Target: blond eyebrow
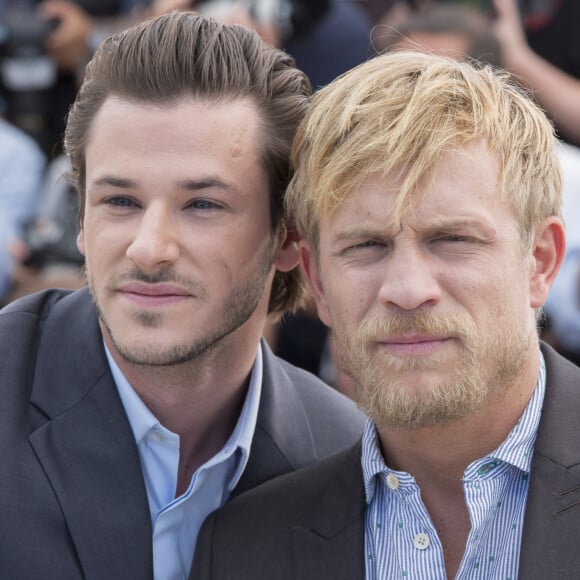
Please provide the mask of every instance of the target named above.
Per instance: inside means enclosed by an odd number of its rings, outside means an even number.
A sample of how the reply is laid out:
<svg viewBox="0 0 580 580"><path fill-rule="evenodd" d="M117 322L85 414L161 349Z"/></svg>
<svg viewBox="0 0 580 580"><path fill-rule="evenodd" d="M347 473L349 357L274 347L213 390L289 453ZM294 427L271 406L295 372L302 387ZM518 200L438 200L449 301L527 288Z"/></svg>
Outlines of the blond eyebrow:
<svg viewBox="0 0 580 580"><path fill-rule="evenodd" d="M378 224L375 226L366 224L350 226L333 236L333 241L340 242L348 241L361 238L372 238L383 239L395 236L400 229L395 232L393 227L386 223L384 225ZM468 228L475 228L479 229L484 228L489 231L490 225L476 219L463 218L459 219L448 218L444 218L431 224L426 224L423 230L428 235L437 232L444 231L452 233Z"/></svg>
<svg viewBox="0 0 580 580"><path fill-rule="evenodd" d="M468 227L477 227L485 224L482 223L481 220L471 219L453 219L445 218L428 225L425 229L444 230L457 230L462 229Z"/></svg>
<svg viewBox="0 0 580 580"><path fill-rule="evenodd" d="M362 238L374 238L383 237L390 234L384 230L380 230L379 228L361 227L353 227L343 231L342 231L333 236L333 240L337 242L342 242Z"/></svg>

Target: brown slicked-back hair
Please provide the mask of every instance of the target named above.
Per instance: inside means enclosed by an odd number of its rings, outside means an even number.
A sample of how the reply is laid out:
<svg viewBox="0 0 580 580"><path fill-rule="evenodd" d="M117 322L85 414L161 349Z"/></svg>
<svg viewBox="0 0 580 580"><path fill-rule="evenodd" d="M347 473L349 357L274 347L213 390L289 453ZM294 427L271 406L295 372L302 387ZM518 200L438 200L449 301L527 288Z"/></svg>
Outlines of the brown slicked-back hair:
<svg viewBox="0 0 580 580"><path fill-rule="evenodd" d="M285 226L284 209L284 194L291 176L289 153L296 129L306 110L311 88L307 77L295 67L293 59L285 53L264 43L256 33L238 25L228 26L190 12L173 12L154 19L147 20L107 39L97 51L87 67L84 81L69 114L65 135L65 148L71 160L73 182L79 194L79 222L82 228L86 198L86 148L94 118L107 98L113 95L134 102L166 107L186 98L221 103L248 97L254 103L260 116L262 130L260 142L262 162L269 179L271 220L274 233ZM298 268L288 273L276 272L268 311L278 313L295 309L301 301L303 286Z"/></svg>

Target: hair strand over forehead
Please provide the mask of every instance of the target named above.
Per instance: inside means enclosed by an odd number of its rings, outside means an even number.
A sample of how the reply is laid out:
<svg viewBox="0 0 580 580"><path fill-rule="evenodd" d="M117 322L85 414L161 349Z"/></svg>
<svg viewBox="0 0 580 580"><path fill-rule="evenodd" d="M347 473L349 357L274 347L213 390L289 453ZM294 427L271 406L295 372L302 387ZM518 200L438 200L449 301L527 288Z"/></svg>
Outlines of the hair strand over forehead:
<svg viewBox="0 0 580 580"><path fill-rule="evenodd" d="M300 233L316 248L319 240L319 224L321 217L337 208L363 180L370 176L385 176L404 169L405 177L394 208L393 219L398 221L403 213L412 207L444 155L461 149L469 140L483 138L500 160L499 188L502 195L515 209L524 241L529 241L540 221L549 216L560 215L561 197L561 179L552 126L544 114L524 91L513 82L507 73L444 57L411 52L400 52L381 55L351 70L314 95L311 106L296 135L292 156L296 171L286 196L287 210L294 218Z"/></svg>

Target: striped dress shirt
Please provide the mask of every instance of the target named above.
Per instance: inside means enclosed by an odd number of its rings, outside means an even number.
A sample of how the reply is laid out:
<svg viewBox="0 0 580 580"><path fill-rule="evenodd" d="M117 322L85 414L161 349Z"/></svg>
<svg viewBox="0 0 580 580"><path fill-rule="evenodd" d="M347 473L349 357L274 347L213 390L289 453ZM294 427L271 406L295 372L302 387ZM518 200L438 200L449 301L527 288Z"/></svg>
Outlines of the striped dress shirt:
<svg viewBox="0 0 580 580"><path fill-rule="evenodd" d="M530 467L545 391L545 365L542 354L538 382L526 409L508 436L496 450L467 466L462 480L471 526L464 555L455 580L517 580L524 513L529 484ZM369 421L364 431L362 443L362 465L367 505L365 523L366 580L445 580L446 576L443 549L435 528L421 499L419 488L411 474L390 469L384 462L374 424Z"/></svg>

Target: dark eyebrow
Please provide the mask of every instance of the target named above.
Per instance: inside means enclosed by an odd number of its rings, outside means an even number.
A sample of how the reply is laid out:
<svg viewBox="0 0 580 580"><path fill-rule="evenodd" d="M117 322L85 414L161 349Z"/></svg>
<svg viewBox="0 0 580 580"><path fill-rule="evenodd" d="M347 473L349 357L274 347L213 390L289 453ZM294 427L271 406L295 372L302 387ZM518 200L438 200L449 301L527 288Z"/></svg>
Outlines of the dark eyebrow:
<svg viewBox="0 0 580 580"><path fill-rule="evenodd" d="M190 191L198 191L213 188L223 189L225 192L237 194L239 190L232 184L224 181L216 177L209 177L201 179L189 179L179 182L178 185L182 189Z"/></svg>
<svg viewBox="0 0 580 580"><path fill-rule="evenodd" d="M238 190L234 185L226 182L216 177L208 177L200 179L188 179L178 182L177 186L181 189L188 191L198 191L213 188L218 188L228 193L238 194ZM122 189L134 189L138 188L138 183L131 179L110 175L105 175L96 180L93 185L97 187L102 186L116 187Z"/></svg>
<svg viewBox="0 0 580 580"><path fill-rule="evenodd" d="M124 189L128 189L136 187L138 185L135 181L128 179L114 176L110 175L106 175L101 177L94 182L94 186L111 186L120 188Z"/></svg>

